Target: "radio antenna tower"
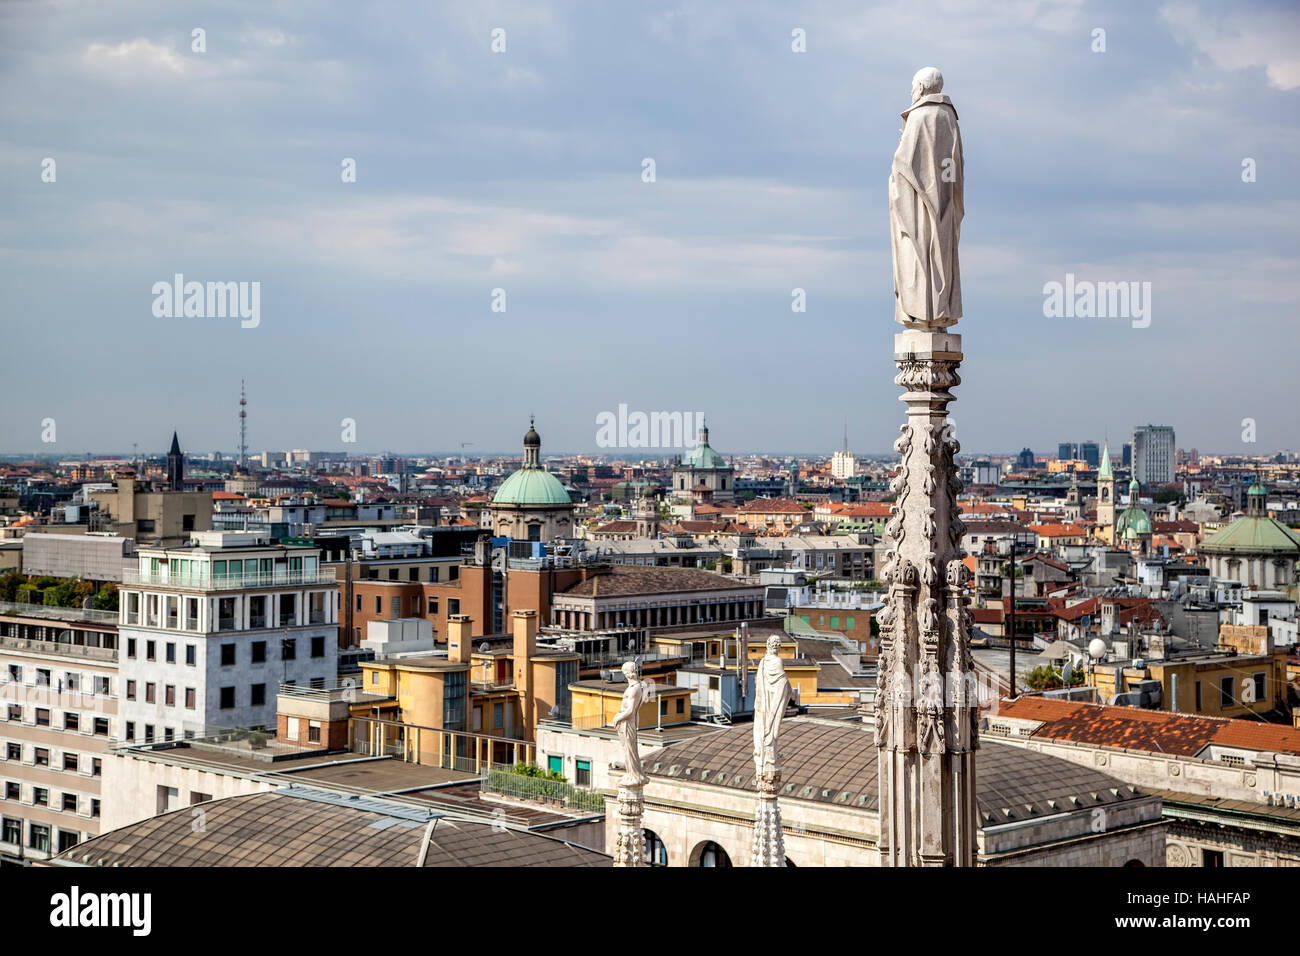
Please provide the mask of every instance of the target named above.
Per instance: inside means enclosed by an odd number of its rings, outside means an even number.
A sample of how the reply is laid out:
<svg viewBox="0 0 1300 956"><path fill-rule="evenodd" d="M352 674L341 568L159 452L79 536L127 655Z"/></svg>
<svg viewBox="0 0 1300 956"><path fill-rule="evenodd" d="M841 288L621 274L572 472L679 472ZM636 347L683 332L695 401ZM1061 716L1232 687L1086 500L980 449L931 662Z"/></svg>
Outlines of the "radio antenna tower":
<svg viewBox="0 0 1300 956"><path fill-rule="evenodd" d="M238 465L240 472L246 469L246 423L247 413L246 408L247 404L244 380L241 379L241 397L239 403L239 450Z"/></svg>

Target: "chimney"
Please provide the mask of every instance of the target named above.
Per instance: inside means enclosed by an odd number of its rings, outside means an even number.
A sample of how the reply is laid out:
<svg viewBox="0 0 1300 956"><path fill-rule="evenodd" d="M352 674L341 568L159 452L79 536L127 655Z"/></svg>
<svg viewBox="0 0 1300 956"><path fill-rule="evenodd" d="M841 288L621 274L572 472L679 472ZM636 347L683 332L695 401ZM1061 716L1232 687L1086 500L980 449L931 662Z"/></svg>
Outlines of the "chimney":
<svg viewBox="0 0 1300 956"><path fill-rule="evenodd" d="M536 640L538 629L537 611L529 609L513 611L513 652L514 690L519 696L519 705L526 739L534 739L536 705L532 683L533 672L531 658L536 654Z"/></svg>
<svg viewBox="0 0 1300 956"><path fill-rule="evenodd" d="M473 648L472 637L472 618L467 614L449 615L448 622L448 658L450 662L459 663L470 663Z"/></svg>

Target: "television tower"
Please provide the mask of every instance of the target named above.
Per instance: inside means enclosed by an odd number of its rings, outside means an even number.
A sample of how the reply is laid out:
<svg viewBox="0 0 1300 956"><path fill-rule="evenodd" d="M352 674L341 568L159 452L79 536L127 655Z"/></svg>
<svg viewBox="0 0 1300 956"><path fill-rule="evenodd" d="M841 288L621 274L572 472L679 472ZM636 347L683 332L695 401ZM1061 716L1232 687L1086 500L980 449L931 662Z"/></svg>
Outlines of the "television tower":
<svg viewBox="0 0 1300 956"><path fill-rule="evenodd" d="M246 467L246 423L247 413L246 408L247 404L244 380L241 379L241 397L239 403L239 448L238 467L240 471L244 471Z"/></svg>

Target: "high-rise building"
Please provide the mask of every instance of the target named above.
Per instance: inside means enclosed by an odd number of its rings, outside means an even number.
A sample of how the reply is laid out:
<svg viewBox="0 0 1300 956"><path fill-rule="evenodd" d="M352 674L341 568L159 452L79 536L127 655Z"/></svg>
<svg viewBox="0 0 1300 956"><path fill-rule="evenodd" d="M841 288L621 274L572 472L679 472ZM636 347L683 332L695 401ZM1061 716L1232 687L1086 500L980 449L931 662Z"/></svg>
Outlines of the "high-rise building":
<svg viewBox="0 0 1300 956"><path fill-rule="evenodd" d="M1057 457L1061 460L1072 460L1078 458L1078 448L1077 444L1068 442L1059 443Z"/></svg>
<svg viewBox="0 0 1300 956"><path fill-rule="evenodd" d="M1173 426L1148 425L1134 427L1132 442L1132 474L1142 485L1171 483L1174 479L1174 463L1175 439Z"/></svg>
<svg viewBox="0 0 1300 956"><path fill-rule="evenodd" d="M1126 468L1131 467L1132 459L1132 445L1129 443L1122 443L1121 456L1122 466Z"/></svg>
<svg viewBox="0 0 1300 956"><path fill-rule="evenodd" d="M1035 467L1035 456L1031 449L1026 446L1019 454L1017 461L1017 467L1020 469L1031 469Z"/></svg>
<svg viewBox="0 0 1300 956"><path fill-rule="evenodd" d="M125 569L120 594L118 674L122 684L117 713L123 724L119 738L129 743L172 740L208 733L217 728L275 727L275 699L281 682L317 687L333 686L337 678L338 591L333 570L320 568L320 548L270 545L264 532L214 532L194 533L191 546L177 549L145 547L138 550L138 566Z"/></svg>
<svg viewBox="0 0 1300 956"><path fill-rule="evenodd" d="M1089 467L1094 469L1099 467L1100 459L1100 450L1098 444L1094 441L1089 441L1079 443L1077 457L1087 463Z"/></svg>
<svg viewBox="0 0 1300 956"><path fill-rule="evenodd" d="M831 464L832 476L837 479L845 479L853 477L857 474L856 467L856 460L852 453L846 450L839 450L833 453Z"/></svg>

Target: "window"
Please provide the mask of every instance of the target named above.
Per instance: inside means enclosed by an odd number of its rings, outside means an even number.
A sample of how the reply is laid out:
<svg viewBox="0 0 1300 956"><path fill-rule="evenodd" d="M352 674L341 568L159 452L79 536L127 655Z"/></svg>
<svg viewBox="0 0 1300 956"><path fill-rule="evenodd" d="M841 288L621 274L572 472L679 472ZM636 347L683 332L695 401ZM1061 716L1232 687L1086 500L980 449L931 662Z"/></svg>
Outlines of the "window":
<svg viewBox="0 0 1300 956"><path fill-rule="evenodd" d="M172 741L174 738L174 732L173 728L169 727L164 727L164 741Z"/></svg>
<svg viewBox="0 0 1300 956"><path fill-rule="evenodd" d="M49 752L48 748L42 748L38 747L34 749L34 762L36 766L49 766Z"/></svg>
<svg viewBox="0 0 1300 956"><path fill-rule="evenodd" d="M75 713L69 713L65 712L64 717L64 730L71 731L79 731L79 715Z"/></svg>
<svg viewBox="0 0 1300 956"><path fill-rule="evenodd" d="M19 665L10 664L8 667L9 680L15 682L22 683L22 667Z"/></svg>
<svg viewBox="0 0 1300 956"><path fill-rule="evenodd" d="M185 651L185 664L189 666L196 666L196 645L191 644L187 644Z"/></svg>
<svg viewBox="0 0 1300 956"><path fill-rule="evenodd" d="M21 799L21 788L19 783L15 782L6 782L5 787L5 800L18 801Z"/></svg>
<svg viewBox="0 0 1300 956"><path fill-rule="evenodd" d="M192 806L213 800L211 794L196 791L191 791L190 798L190 805Z"/></svg>
<svg viewBox="0 0 1300 956"><path fill-rule="evenodd" d="M145 742L153 742L155 735L155 726L151 724L144 724L144 734Z"/></svg>
<svg viewBox="0 0 1300 956"><path fill-rule="evenodd" d="M448 598L448 615L456 615L460 614L460 599L452 599Z"/></svg>
<svg viewBox="0 0 1300 956"><path fill-rule="evenodd" d="M1255 700L1261 702L1266 701L1266 674L1262 672L1253 673L1254 690Z"/></svg>
<svg viewBox="0 0 1300 956"><path fill-rule="evenodd" d="M9 704L7 710L7 719L14 721L22 721L23 717L23 710L21 704Z"/></svg>
<svg viewBox="0 0 1300 956"><path fill-rule="evenodd" d="M1219 679L1220 699L1220 709L1225 709L1231 706L1235 703L1233 692L1233 677L1226 676Z"/></svg>
<svg viewBox="0 0 1300 956"><path fill-rule="evenodd" d="M1202 866L1209 868L1220 868L1224 867L1224 855L1223 851L1204 849L1202 851Z"/></svg>
<svg viewBox="0 0 1300 956"><path fill-rule="evenodd" d="M267 643L264 641L254 641L251 645L251 663L258 664L266 662L266 649Z"/></svg>
<svg viewBox="0 0 1300 956"><path fill-rule="evenodd" d="M1195 710L1199 713L1202 709L1202 684L1200 680L1195 681Z"/></svg>
<svg viewBox="0 0 1300 956"><path fill-rule="evenodd" d="M107 737L109 734L109 723L108 718L102 717L95 717L93 725L93 732L95 736L102 736Z"/></svg>
<svg viewBox="0 0 1300 956"><path fill-rule="evenodd" d="M320 658L325 656L325 638L322 636L315 636L311 638L311 658Z"/></svg>
<svg viewBox="0 0 1300 956"><path fill-rule="evenodd" d="M168 642L165 646L165 662L174 664L176 661L176 646L174 642Z"/></svg>
<svg viewBox="0 0 1300 956"><path fill-rule="evenodd" d="M22 744L10 742L6 746L6 757L8 760L19 761L22 759Z"/></svg>
<svg viewBox="0 0 1300 956"><path fill-rule="evenodd" d="M156 684L152 682L148 682L145 686L145 702L150 703L156 703Z"/></svg>
<svg viewBox="0 0 1300 956"><path fill-rule="evenodd" d="M77 795L65 792L62 796L62 802L61 809L65 812L76 812L78 807L77 799Z"/></svg>
<svg viewBox="0 0 1300 956"><path fill-rule="evenodd" d="M78 755L70 753L63 753L63 770L67 772L78 772Z"/></svg>
<svg viewBox="0 0 1300 956"><path fill-rule="evenodd" d="M32 802L34 806L48 806L48 790L44 788L33 788L33 797Z"/></svg>
<svg viewBox="0 0 1300 956"><path fill-rule="evenodd" d="M42 708L36 708L35 713L35 724L38 726L50 726L50 710Z"/></svg>
<svg viewBox="0 0 1300 956"><path fill-rule="evenodd" d="M99 818L101 814L100 811L100 805L101 803L99 798L91 798L91 809L90 816L93 818Z"/></svg>
<svg viewBox="0 0 1300 956"><path fill-rule="evenodd" d="M136 680L128 680L126 686L126 699L131 700L136 700L137 689Z"/></svg>
<svg viewBox="0 0 1300 956"><path fill-rule="evenodd" d="M251 685L251 695L250 704L253 706L264 706L266 698L266 685L262 683Z"/></svg>
<svg viewBox="0 0 1300 956"><path fill-rule="evenodd" d="M222 687L220 690L220 708L224 710L235 708L235 687Z"/></svg>
<svg viewBox="0 0 1300 956"><path fill-rule="evenodd" d="M449 581L459 580L459 565L452 565L448 567L448 577Z"/></svg>
<svg viewBox="0 0 1300 956"><path fill-rule="evenodd" d="M676 714L684 714L684 700L682 697L678 697L676 704Z"/></svg>
<svg viewBox="0 0 1300 956"><path fill-rule="evenodd" d="M156 641L152 640L146 640L145 655L147 661L156 661Z"/></svg>
<svg viewBox="0 0 1300 956"><path fill-rule="evenodd" d="M0 841L9 844L18 844L21 842L22 820L5 817L0 828Z"/></svg>
<svg viewBox="0 0 1300 956"><path fill-rule="evenodd" d="M846 629L850 630L854 629L855 625L855 618L852 616L847 616L846 619Z"/></svg>
<svg viewBox="0 0 1300 956"><path fill-rule="evenodd" d="M662 696L659 701L659 714L665 717L668 713L668 700Z"/></svg>
<svg viewBox="0 0 1300 956"><path fill-rule="evenodd" d="M575 762L575 785L582 787L591 787L591 764L589 760L576 759Z"/></svg>
<svg viewBox="0 0 1300 956"><path fill-rule="evenodd" d="M439 580L439 568L435 566L428 569L428 579L430 583L437 583Z"/></svg>
<svg viewBox="0 0 1300 956"><path fill-rule="evenodd" d="M97 676L94 678L95 684L95 691L96 695L106 695L110 694L110 678L106 676Z"/></svg>
<svg viewBox="0 0 1300 956"><path fill-rule="evenodd" d="M48 853L50 848L50 827L45 825L31 824L29 830L28 847L36 851Z"/></svg>
<svg viewBox="0 0 1300 956"><path fill-rule="evenodd" d="M233 666L236 662L236 645L232 643L221 644L221 655L220 660L221 666Z"/></svg>
<svg viewBox="0 0 1300 956"><path fill-rule="evenodd" d="M64 685L67 690L72 691L80 691L80 674L73 672L65 672L64 679Z"/></svg>
<svg viewBox="0 0 1300 956"><path fill-rule="evenodd" d="M382 614L382 598L378 594L375 598L375 614L378 615Z"/></svg>
<svg viewBox="0 0 1300 956"><path fill-rule="evenodd" d="M137 642L135 638L127 638L127 657L130 659L135 659L137 655Z"/></svg>
<svg viewBox="0 0 1300 956"><path fill-rule="evenodd" d="M125 737L126 741L134 741L135 737L135 725L133 721L128 721L125 725Z"/></svg>
<svg viewBox="0 0 1300 956"><path fill-rule="evenodd" d="M99 758L92 758L92 777L100 777L102 774L102 760Z"/></svg>
<svg viewBox="0 0 1300 956"><path fill-rule="evenodd" d="M321 724L317 721L309 721L308 726L308 742L319 743L321 739Z"/></svg>
<svg viewBox="0 0 1300 956"><path fill-rule="evenodd" d="M296 638L286 638L282 640L282 660L288 661L296 659Z"/></svg>
<svg viewBox="0 0 1300 956"><path fill-rule="evenodd" d="M359 593L356 598L356 611L359 612L363 611L362 604L362 597Z"/></svg>
<svg viewBox="0 0 1300 956"><path fill-rule="evenodd" d="M392 619L399 619L402 615L402 600L400 596L390 598L390 612L389 617Z"/></svg>
<svg viewBox="0 0 1300 956"><path fill-rule="evenodd" d="M466 692L467 672L448 672L444 678L443 691L444 712L443 716L443 727L449 730L464 730L466 718Z"/></svg>
<svg viewBox="0 0 1300 956"><path fill-rule="evenodd" d="M184 703L185 709L194 710L196 706L196 688L188 687L185 690Z"/></svg>
<svg viewBox="0 0 1300 956"><path fill-rule="evenodd" d="M502 729L504 725L504 703L493 703L493 725L495 729Z"/></svg>
<svg viewBox="0 0 1300 956"><path fill-rule="evenodd" d="M563 757L553 755L548 757L548 771L555 774L563 774Z"/></svg>
<svg viewBox="0 0 1300 956"><path fill-rule="evenodd" d="M438 611L439 603L437 598L429 598L427 604L427 610L429 615L437 615Z"/></svg>
<svg viewBox="0 0 1300 956"><path fill-rule="evenodd" d="M176 704L176 689L175 685L166 685L165 690L165 698L164 702L167 707L174 707Z"/></svg>

